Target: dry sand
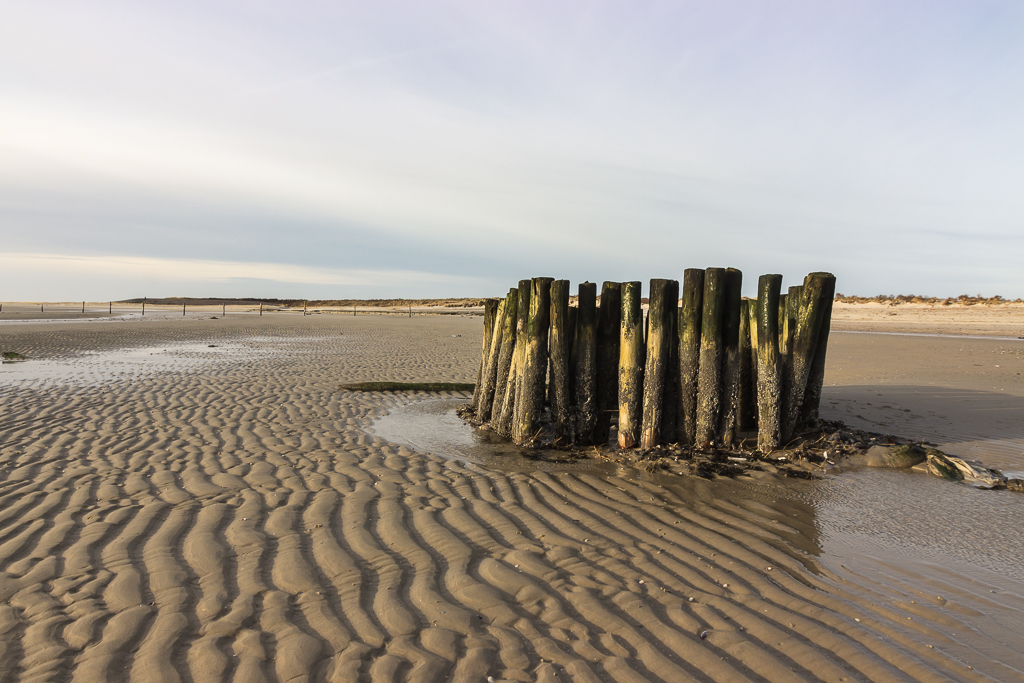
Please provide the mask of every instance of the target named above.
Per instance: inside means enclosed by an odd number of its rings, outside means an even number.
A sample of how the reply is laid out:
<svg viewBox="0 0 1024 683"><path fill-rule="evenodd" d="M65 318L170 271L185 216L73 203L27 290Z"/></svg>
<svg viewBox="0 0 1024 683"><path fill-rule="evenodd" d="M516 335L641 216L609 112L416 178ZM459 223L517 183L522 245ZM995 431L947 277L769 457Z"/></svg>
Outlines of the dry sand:
<svg viewBox="0 0 1024 683"><path fill-rule="evenodd" d="M281 315L205 319L7 324L0 328L0 346L35 360L0 370L0 680L145 681L874 681L1024 681L1019 632L1024 612L1024 583L969 564L945 563L930 570L898 553L863 552L859 535L843 531L843 505L831 505L824 482L789 483L768 478L709 482L595 468L569 471L488 467L385 441L372 432L376 418L437 396L338 392L339 383L366 380L474 382L480 346L480 318L384 318ZM862 339L839 335L832 364L857 382L871 383L846 366Z"/></svg>
<svg viewBox="0 0 1024 683"><path fill-rule="evenodd" d="M948 335L971 335L1024 337L1024 303L1015 302L966 304L956 303L947 306L941 303L871 302L846 303L837 301L834 305L832 323L832 329L882 332L925 333Z"/></svg>

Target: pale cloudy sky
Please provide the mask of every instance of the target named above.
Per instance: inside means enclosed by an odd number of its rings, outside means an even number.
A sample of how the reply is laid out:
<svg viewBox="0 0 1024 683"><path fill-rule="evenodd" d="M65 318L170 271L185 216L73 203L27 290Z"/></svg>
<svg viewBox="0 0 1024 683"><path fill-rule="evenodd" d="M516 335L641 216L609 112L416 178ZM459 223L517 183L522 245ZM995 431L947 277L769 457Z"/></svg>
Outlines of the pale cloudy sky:
<svg viewBox="0 0 1024 683"><path fill-rule="evenodd" d="M742 269L749 292L760 273L782 272L790 285L810 270L831 270L844 293L1024 294L1024 4L1015 1L685 2L335 2L220 0L50 2L0 2L0 300L185 295L296 297L495 295L531 274L591 280L680 277L685 267L732 266Z"/></svg>

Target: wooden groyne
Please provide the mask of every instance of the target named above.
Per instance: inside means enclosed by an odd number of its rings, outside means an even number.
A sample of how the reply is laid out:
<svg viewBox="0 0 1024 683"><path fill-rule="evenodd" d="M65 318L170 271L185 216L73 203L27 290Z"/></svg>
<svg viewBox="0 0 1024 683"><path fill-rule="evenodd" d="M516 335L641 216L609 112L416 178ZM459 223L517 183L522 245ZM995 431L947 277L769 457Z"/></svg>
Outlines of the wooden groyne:
<svg viewBox="0 0 1024 683"><path fill-rule="evenodd" d="M620 448L648 448L664 443L732 447L742 439L756 440L758 450L766 453L783 447L801 429L817 422L836 279L830 273L812 273L782 294L782 275L764 275L759 278L756 300L741 297L742 272L729 268L687 269L682 280L651 279L646 315L641 301L641 282L605 282L598 298L596 283L580 283L574 302L568 281L542 277L520 281L505 298L486 301L481 360L472 405L473 421L525 446L544 438L562 445L609 444L613 419L618 426L615 440Z"/></svg>

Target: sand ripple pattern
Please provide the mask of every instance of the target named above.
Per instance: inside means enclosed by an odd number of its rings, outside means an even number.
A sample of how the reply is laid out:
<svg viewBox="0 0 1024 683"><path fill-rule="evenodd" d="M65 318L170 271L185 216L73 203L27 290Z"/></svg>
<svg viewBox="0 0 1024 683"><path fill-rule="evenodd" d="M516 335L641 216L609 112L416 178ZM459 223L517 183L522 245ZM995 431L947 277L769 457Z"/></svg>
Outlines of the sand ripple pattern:
<svg viewBox="0 0 1024 683"><path fill-rule="evenodd" d="M149 374L100 386L62 385L3 387L0 459L0 681L659 681L888 681L1019 680L1020 673L1006 668L970 669L951 634L967 627L957 610L924 601L902 610L873 601L869 582L848 591L793 540L814 533L803 508L767 508L738 494L731 502L684 495L654 483L585 473L498 472L393 445L371 435L371 421L408 396L338 392L338 382L372 379L474 380L479 321L333 319L282 324L237 322L214 328L153 323L149 333L164 342L246 337L275 351L223 363ZM73 355L77 345L103 345L117 328L108 324L77 340L32 338L32 331L18 330L27 343ZM991 658L1003 657L1011 646L992 645Z"/></svg>

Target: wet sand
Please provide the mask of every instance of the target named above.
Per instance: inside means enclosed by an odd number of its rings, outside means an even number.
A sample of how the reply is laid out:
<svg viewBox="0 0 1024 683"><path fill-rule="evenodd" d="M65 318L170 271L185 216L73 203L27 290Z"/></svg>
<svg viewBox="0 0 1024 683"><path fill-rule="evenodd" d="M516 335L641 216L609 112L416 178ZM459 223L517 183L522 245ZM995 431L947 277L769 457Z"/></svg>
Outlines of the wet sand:
<svg viewBox="0 0 1024 683"><path fill-rule="evenodd" d="M147 681L443 681L1024 681L1018 633L1024 620L1024 582L997 561L1017 547L1012 536L983 563L947 548L905 544L907 518L923 541L950 527L899 500L935 500L947 490L961 533L967 520L981 538L1023 510L1024 495L977 491L920 475L853 471L824 482L787 482L770 477L715 481L645 476L622 468L533 468L529 462L485 462L376 435L383 418L438 399L437 395L339 392L340 383L372 380L473 382L479 353L481 318L300 316L282 314L221 319L13 324L0 327L0 346L34 359L0 368L0 680ZM870 373L892 354L889 336L859 367L854 360L864 339L837 335L828 375L830 412L867 408L843 392L876 385L882 393L904 385ZM994 393L975 383L997 379L965 368L961 386L936 378L936 388ZM971 514L972 496L989 496L977 510L1007 517L993 520ZM885 503L906 513L904 519L881 510L876 524L871 506ZM997 353L970 340L966 359ZM996 383L999 396L1021 398L1018 385Z"/></svg>
<svg viewBox="0 0 1024 683"><path fill-rule="evenodd" d="M874 431L930 441L950 453L977 459L991 467L1019 474L1024 473L1024 340L841 332L833 332L830 342L828 372L823 392L822 417L840 419L853 426Z"/></svg>

